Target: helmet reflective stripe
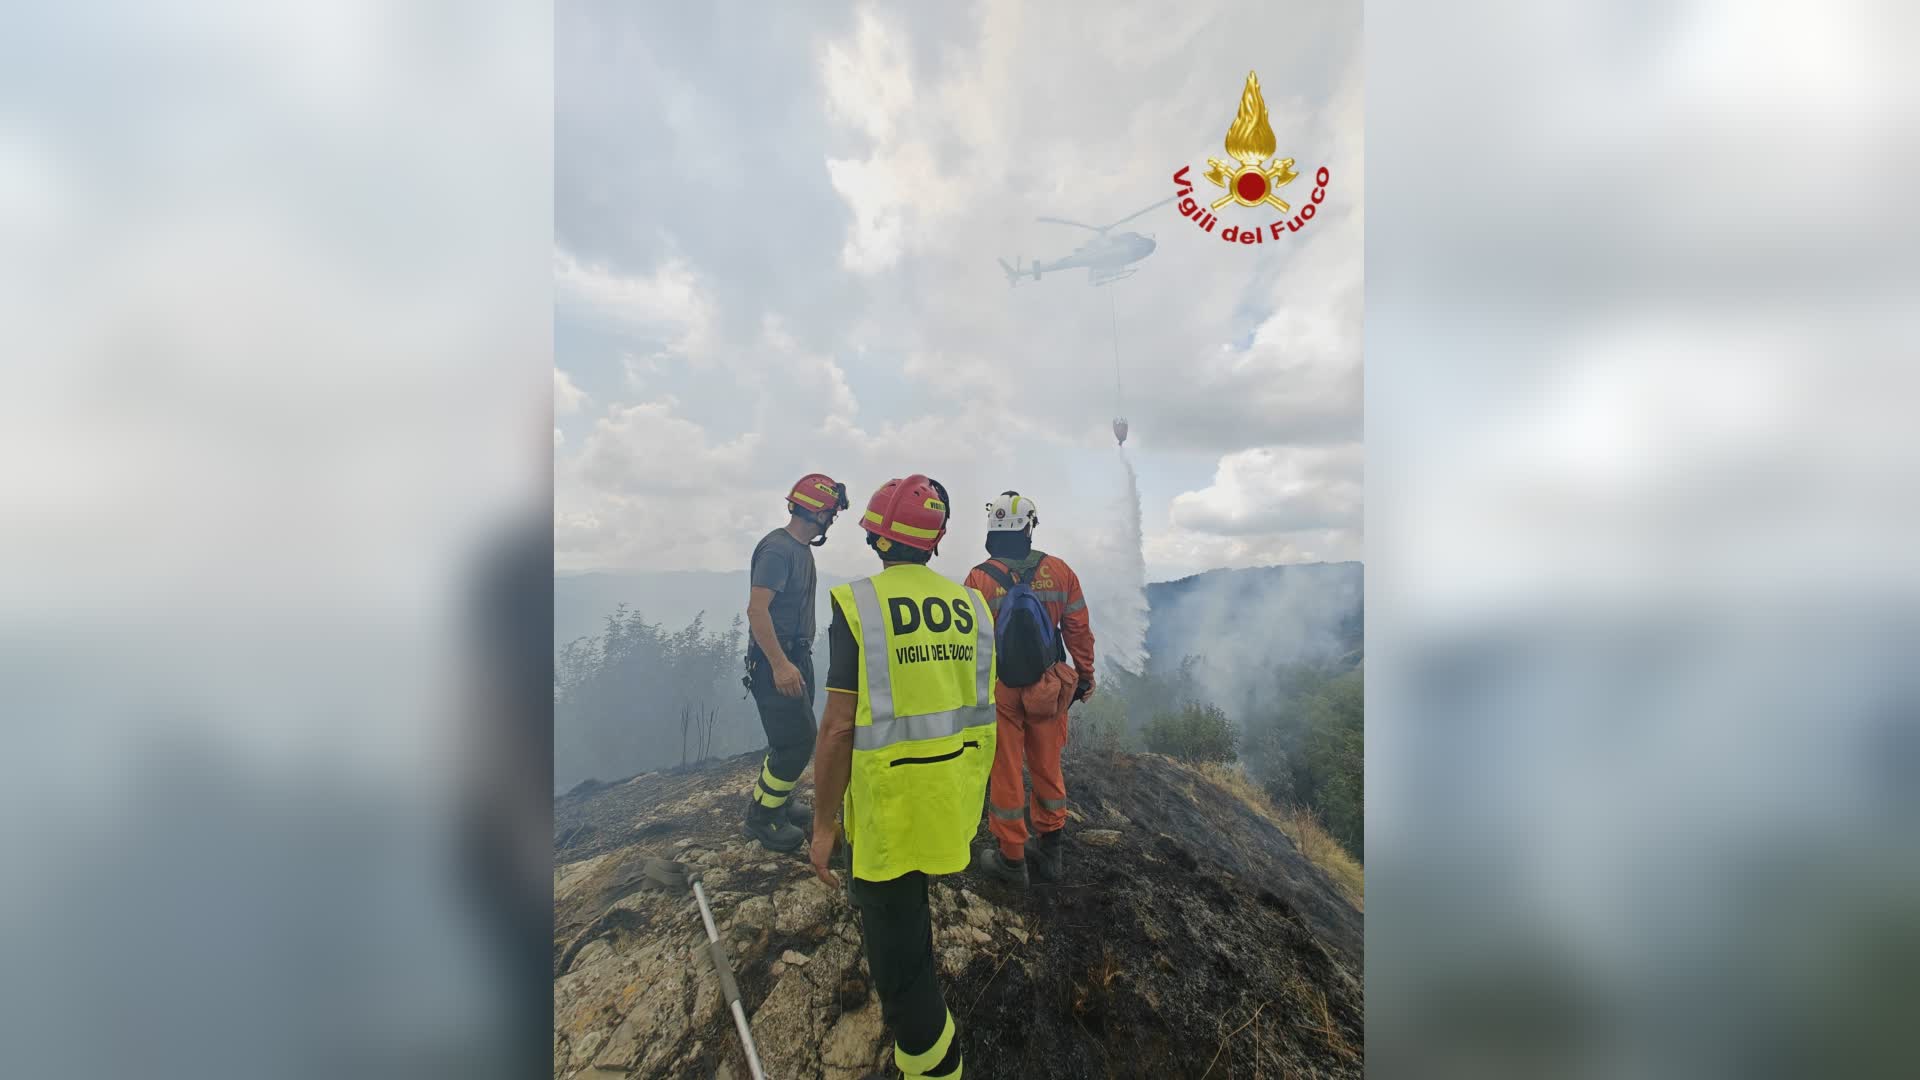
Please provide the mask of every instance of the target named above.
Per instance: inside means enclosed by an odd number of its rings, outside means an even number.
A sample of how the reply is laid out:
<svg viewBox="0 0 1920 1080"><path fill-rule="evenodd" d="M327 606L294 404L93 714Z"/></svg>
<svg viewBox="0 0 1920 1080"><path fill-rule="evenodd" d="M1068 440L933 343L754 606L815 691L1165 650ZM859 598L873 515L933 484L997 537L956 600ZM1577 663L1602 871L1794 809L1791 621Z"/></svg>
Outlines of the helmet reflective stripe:
<svg viewBox="0 0 1920 1080"><path fill-rule="evenodd" d="M862 527L875 537L934 552L946 531L949 517L945 489L924 474L917 473L903 479L896 478L881 486L869 500L861 521ZM883 553L888 548L875 544Z"/></svg>
<svg viewBox="0 0 1920 1080"><path fill-rule="evenodd" d="M847 508L843 485L820 473L810 473L795 483L787 498L789 502L803 505L817 511L834 513Z"/></svg>
<svg viewBox="0 0 1920 1080"><path fill-rule="evenodd" d="M867 511L863 519L873 523L883 530L890 530L909 536L927 539L935 539L940 535L939 530L926 529L908 525L897 521L889 523L876 511ZM934 508L934 500L929 500L929 509Z"/></svg>
<svg viewBox="0 0 1920 1080"><path fill-rule="evenodd" d="M867 578L851 583L860 626L861 643L866 668L868 703L872 723L855 727L855 749L872 751L898 742L938 738L960 733L963 729L997 722L991 698L993 675L993 625L985 615L985 603L978 591L967 589L969 601L974 607L976 628L976 704L938 712L904 717L895 716L884 618L874 580Z"/></svg>

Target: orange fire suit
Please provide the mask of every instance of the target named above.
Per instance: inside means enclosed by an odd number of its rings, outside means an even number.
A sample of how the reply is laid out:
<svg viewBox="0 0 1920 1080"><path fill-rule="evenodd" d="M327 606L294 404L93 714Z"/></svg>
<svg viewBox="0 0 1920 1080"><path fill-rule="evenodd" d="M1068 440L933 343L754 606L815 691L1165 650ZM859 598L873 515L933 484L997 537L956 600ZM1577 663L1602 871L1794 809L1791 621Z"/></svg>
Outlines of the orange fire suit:
<svg viewBox="0 0 1920 1080"><path fill-rule="evenodd" d="M1044 834L1060 830L1066 823L1066 794L1061 758L1068 736L1068 709L1079 682L1093 683L1094 645L1085 599L1076 574L1062 559L1044 554L1031 581L1035 594L1058 629L1073 664L1058 663L1034 685L1016 689L999 682L996 688L997 748L989 786L989 827L1007 859L1022 860L1028 835L1025 818L1028 807L1022 776L1023 761L1032 781L1031 813L1036 832ZM980 567L973 568L964 584L979 591L996 615L1007 590ZM989 559L1023 580L1032 563L1030 558L1021 560Z"/></svg>

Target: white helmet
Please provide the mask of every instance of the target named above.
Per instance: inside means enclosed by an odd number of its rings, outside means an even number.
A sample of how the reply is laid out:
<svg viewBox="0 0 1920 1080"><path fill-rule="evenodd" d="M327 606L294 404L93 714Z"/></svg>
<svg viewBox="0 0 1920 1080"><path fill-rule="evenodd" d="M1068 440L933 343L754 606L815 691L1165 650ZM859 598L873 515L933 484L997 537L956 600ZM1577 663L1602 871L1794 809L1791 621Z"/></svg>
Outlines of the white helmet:
<svg viewBox="0 0 1920 1080"><path fill-rule="evenodd" d="M988 532L1023 531L1037 523L1037 506L1031 498L1009 491L1002 494L986 504Z"/></svg>

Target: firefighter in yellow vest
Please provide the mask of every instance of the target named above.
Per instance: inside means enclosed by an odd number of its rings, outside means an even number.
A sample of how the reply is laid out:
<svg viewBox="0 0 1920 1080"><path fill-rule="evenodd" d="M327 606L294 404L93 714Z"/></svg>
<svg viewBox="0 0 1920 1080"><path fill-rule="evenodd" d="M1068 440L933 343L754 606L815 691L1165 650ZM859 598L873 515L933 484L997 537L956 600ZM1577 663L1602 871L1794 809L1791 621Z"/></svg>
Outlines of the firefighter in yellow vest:
<svg viewBox="0 0 1920 1080"><path fill-rule="evenodd" d="M883 566L876 575L831 589L829 694L815 749L815 816L810 858L818 876L835 884L828 864L836 843L835 809L843 809L852 878L848 889L860 915L868 963L895 1045L895 1061L904 1076L960 1080L963 1065L955 1021L942 996L933 951L927 879L967 869L996 749L994 628L984 597L927 567L947 526L946 490L922 474L889 481L871 498L861 523Z"/></svg>

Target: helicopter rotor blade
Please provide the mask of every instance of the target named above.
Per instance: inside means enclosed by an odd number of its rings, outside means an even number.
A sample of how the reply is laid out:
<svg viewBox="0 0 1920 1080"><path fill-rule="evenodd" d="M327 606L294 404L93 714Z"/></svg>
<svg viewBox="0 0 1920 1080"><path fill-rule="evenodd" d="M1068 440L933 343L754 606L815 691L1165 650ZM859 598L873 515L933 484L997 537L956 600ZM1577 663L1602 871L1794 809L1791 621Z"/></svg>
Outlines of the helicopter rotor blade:
<svg viewBox="0 0 1920 1080"><path fill-rule="evenodd" d="M1035 221L1049 223L1054 223L1073 226L1087 229L1097 232L1105 232L1105 228L1095 227L1081 223L1053 217L1038 217Z"/></svg>
<svg viewBox="0 0 1920 1080"><path fill-rule="evenodd" d="M1171 196L1123 218L1104 228L1110 229L1174 201L1178 196Z"/></svg>

